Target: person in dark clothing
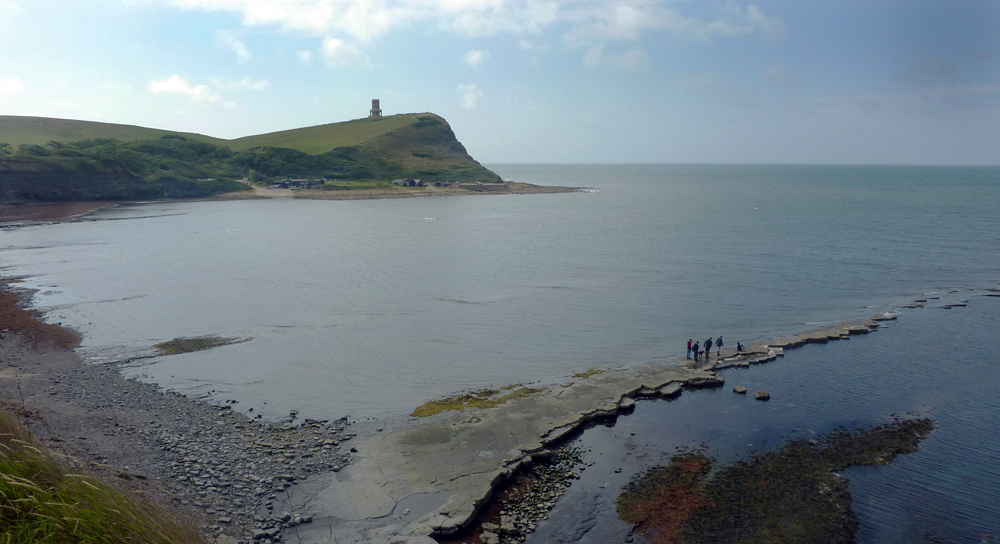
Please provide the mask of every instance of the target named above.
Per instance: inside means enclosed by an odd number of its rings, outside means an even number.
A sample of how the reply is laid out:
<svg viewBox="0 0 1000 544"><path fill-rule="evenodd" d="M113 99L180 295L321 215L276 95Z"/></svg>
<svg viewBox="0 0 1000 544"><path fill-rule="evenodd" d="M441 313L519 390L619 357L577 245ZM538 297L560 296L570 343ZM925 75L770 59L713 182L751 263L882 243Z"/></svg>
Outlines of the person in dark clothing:
<svg viewBox="0 0 1000 544"><path fill-rule="evenodd" d="M710 355L710 351L712 347L713 343L713 339L710 337L711 338L707 339L704 345L705 349L705 357L707 363Z"/></svg>
<svg viewBox="0 0 1000 544"><path fill-rule="evenodd" d="M723 346L723 339L721 335L716 339L715 344L718 350L717 352L717 356L721 357L721 349Z"/></svg>
<svg viewBox="0 0 1000 544"><path fill-rule="evenodd" d="M696 340L693 347L694 359L695 362L699 362L699 344Z"/></svg>

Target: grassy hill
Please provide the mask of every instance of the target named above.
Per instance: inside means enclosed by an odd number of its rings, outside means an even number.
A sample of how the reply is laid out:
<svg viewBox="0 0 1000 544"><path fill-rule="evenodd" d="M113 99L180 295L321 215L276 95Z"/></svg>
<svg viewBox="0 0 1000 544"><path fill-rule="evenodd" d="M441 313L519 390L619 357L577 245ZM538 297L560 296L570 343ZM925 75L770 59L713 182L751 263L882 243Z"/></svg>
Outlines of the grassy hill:
<svg viewBox="0 0 1000 544"><path fill-rule="evenodd" d="M355 146L382 135L417 122L417 117L431 114L401 114L388 117L372 119L363 119L276 132L224 141L216 145L224 145L235 151L259 147L276 147L294 149L309 154L319 154L341 147Z"/></svg>
<svg viewBox="0 0 1000 544"><path fill-rule="evenodd" d="M94 195L117 199L198 197L243 188L232 180L248 177L258 182L288 177L338 179L340 184L326 189L352 188L356 182L365 182L367 187L390 184L394 178L418 178L433 182L501 182L500 178L472 158L443 118L428 112L349 121L228 140L199 135L124 125L55 119L0 116L0 200L85 200Z"/></svg>
<svg viewBox="0 0 1000 544"><path fill-rule="evenodd" d="M63 143L74 142L87 139L113 139L125 142L158 138L170 134L179 134L196 140L221 145L227 141L198 134L147 128L137 126L39 117L0 116L0 144L6 143L15 148L25 144L43 146L53 141Z"/></svg>
<svg viewBox="0 0 1000 544"><path fill-rule="evenodd" d="M368 118L250 136L229 140L199 134L97 122L36 117L0 116L0 144L6 143L15 148L25 144L43 146L51 142L70 143L85 140L116 140L123 142L158 139L166 135L179 135L194 140L239 151L257 147L274 147L292 149L313 155L327 152L340 147L356 146L403 127L418 123L418 117L434 114L403 114L373 119Z"/></svg>

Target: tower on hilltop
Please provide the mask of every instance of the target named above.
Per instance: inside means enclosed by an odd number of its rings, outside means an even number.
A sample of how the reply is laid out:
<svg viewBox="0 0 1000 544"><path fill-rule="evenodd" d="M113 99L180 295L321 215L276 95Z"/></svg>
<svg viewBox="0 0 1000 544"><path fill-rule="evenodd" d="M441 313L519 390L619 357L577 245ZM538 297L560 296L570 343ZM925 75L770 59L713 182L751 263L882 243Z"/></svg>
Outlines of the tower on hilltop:
<svg viewBox="0 0 1000 544"><path fill-rule="evenodd" d="M382 118L382 111L380 108L380 103L379 99L372 99L372 106L370 112L369 118Z"/></svg>

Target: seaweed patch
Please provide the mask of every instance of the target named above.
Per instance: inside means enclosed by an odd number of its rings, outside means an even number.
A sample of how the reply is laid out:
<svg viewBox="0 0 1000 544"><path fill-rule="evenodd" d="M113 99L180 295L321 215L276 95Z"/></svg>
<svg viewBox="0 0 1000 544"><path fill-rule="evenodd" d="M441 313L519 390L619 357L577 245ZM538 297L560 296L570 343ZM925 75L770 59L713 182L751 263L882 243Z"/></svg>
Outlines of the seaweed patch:
<svg viewBox="0 0 1000 544"><path fill-rule="evenodd" d="M158 350L158 355L172 355L206 350L222 346L240 343L250 340L248 338L207 336L200 337L183 337L156 344L153 347Z"/></svg>
<svg viewBox="0 0 1000 544"><path fill-rule="evenodd" d="M852 466L877 466L890 464L896 456L916 451L920 442L935 428L932 419L897 420L869 430L840 430L828 436L825 441L797 440L788 443L778 451L765 453L720 468L712 474L712 460L702 451L678 454L665 465L655 467L634 478L616 500L619 518L636 525L636 532L652 543L678 543L853 542L859 523L852 509L848 481L836 473Z"/></svg>

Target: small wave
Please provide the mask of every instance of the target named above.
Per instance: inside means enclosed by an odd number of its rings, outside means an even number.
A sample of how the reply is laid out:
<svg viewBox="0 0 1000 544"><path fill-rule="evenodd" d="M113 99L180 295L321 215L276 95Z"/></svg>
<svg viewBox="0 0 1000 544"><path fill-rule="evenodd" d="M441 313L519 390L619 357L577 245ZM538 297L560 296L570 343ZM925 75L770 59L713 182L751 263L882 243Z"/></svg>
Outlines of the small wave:
<svg viewBox="0 0 1000 544"><path fill-rule="evenodd" d="M591 193L597 193L602 192L598 189L592 188L584 188L580 190L580 192Z"/></svg>
<svg viewBox="0 0 1000 544"><path fill-rule="evenodd" d="M433 299L442 302L448 302L462 304L480 304L480 302L470 301L458 299L443 298L437 297Z"/></svg>

